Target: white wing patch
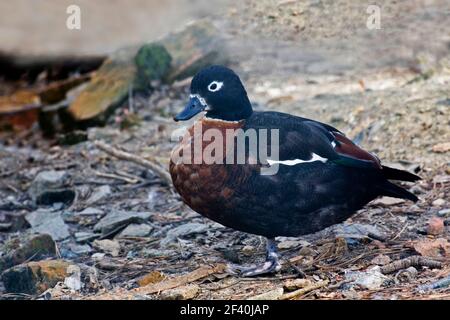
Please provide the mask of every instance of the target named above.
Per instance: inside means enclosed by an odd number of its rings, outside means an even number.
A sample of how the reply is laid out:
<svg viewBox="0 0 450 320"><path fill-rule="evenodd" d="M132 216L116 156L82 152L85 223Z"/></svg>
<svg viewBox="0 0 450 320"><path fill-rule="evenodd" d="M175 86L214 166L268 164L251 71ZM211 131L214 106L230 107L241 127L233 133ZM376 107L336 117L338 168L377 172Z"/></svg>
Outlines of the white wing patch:
<svg viewBox="0 0 450 320"><path fill-rule="evenodd" d="M326 158L324 158L314 153L312 155L312 158L308 160L297 159L291 160L269 160L268 158L267 163L268 161L269 165L277 164L281 164L291 166L304 163L308 163L318 161L325 163L329 160Z"/></svg>

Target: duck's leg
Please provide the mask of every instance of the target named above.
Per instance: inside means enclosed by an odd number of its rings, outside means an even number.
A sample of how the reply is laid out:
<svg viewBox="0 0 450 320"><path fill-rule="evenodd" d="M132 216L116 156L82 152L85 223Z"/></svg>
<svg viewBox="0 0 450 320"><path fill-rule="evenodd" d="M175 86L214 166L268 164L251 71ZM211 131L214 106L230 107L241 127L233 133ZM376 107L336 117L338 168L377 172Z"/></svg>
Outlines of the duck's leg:
<svg viewBox="0 0 450 320"><path fill-rule="evenodd" d="M227 266L230 273L245 277L250 277L270 273L274 273L280 270L281 266L278 259L277 245L274 239L269 239L268 237L266 247L266 260L263 264L259 265L255 265L246 267L232 264Z"/></svg>

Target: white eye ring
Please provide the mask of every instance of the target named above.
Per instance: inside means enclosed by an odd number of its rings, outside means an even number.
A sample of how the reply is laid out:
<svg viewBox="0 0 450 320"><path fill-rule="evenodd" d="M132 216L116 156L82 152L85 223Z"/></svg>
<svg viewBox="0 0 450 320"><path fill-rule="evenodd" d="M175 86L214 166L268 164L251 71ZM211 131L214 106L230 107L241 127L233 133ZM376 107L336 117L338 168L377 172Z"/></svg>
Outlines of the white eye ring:
<svg viewBox="0 0 450 320"><path fill-rule="evenodd" d="M208 90L211 92L215 92L221 89L223 85L223 82L215 81L211 82L208 86ZM215 88L211 88L214 86L215 84Z"/></svg>

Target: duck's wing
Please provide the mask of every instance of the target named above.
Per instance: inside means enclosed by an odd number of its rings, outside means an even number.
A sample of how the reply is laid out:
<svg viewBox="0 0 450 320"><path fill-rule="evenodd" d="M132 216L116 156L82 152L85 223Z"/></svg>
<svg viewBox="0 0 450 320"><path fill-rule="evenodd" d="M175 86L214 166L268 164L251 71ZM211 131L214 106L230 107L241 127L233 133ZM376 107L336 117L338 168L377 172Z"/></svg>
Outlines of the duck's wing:
<svg viewBox="0 0 450 320"><path fill-rule="evenodd" d="M272 129L278 129L279 139L278 161L293 161L292 163L308 162L313 161L333 162L342 165L354 167L365 168L382 169L380 161L376 156L362 149L348 138L341 132L332 126L316 121L287 114L276 112L254 112L252 116L247 120L244 129L267 129L270 133ZM270 140L268 140L268 154L271 155L271 151ZM273 135L270 135L271 140Z"/></svg>

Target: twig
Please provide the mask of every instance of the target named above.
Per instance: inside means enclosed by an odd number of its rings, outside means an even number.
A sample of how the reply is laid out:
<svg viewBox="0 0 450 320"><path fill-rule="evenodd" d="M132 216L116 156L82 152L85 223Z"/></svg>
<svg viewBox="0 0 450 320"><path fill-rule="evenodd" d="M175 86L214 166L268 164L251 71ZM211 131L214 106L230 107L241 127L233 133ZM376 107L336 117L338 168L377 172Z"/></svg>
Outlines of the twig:
<svg viewBox="0 0 450 320"><path fill-rule="evenodd" d="M328 285L329 281L327 280L319 282L318 282L304 288L299 289L289 293L284 294L278 299L281 300L286 300L294 298L314 290L318 289L327 285Z"/></svg>
<svg viewBox="0 0 450 320"><path fill-rule="evenodd" d="M135 184L138 182L139 182L139 180L135 178L130 178L114 174L110 173L105 173L97 171L95 171L95 173L97 176L107 178L114 179L126 182L126 183Z"/></svg>
<svg viewBox="0 0 450 320"><path fill-rule="evenodd" d="M417 288L417 291L427 291L435 289L445 288L449 286L450 286L450 275L446 277L436 281L429 284L422 285Z"/></svg>
<svg viewBox="0 0 450 320"><path fill-rule="evenodd" d="M413 256L407 258L396 261L382 267L381 268L381 272L384 274L388 274L403 269L405 269L412 266L417 267L422 267L424 266L432 268L442 268L442 263L438 261L433 260L420 256Z"/></svg>
<svg viewBox="0 0 450 320"><path fill-rule="evenodd" d="M405 225L403 227L391 240L392 241L396 240L406 229L408 225L408 223L405 223Z"/></svg>
<svg viewBox="0 0 450 320"><path fill-rule="evenodd" d="M168 186L172 186L171 178L167 171L162 168L157 164L153 162L143 158L135 155L115 148L107 144L102 141L97 140L93 142L95 146L108 154L120 159L130 161L145 167L149 169L154 173L159 176L163 183Z"/></svg>

